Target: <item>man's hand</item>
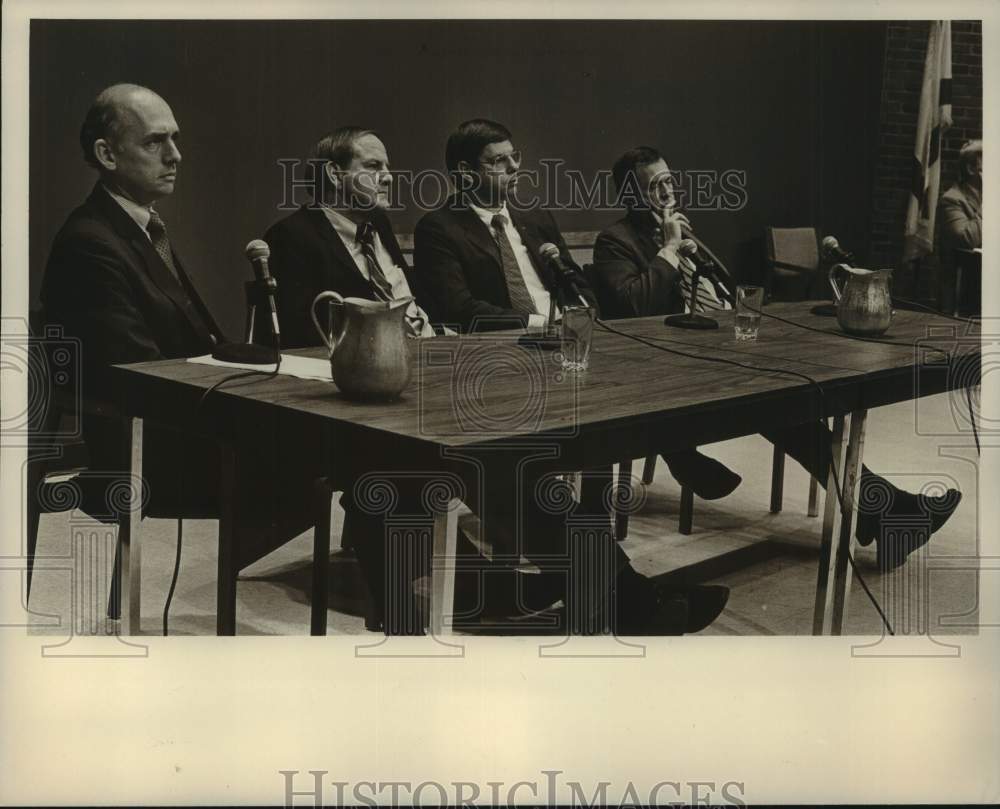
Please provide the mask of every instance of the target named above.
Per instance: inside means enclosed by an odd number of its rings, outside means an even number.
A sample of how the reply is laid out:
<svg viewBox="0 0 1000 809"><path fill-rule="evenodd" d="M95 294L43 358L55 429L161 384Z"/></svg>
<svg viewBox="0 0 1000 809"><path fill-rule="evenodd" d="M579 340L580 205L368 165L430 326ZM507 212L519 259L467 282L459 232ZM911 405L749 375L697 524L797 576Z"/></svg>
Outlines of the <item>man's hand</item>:
<svg viewBox="0 0 1000 809"><path fill-rule="evenodd" d="M686 215L676 208L665 208L661 211L655 212L655 217L661 228L664 241L664 248L672 253L676 252L678 245L683 238L682 227L687 228L690 232L690 223Z"/></svg>

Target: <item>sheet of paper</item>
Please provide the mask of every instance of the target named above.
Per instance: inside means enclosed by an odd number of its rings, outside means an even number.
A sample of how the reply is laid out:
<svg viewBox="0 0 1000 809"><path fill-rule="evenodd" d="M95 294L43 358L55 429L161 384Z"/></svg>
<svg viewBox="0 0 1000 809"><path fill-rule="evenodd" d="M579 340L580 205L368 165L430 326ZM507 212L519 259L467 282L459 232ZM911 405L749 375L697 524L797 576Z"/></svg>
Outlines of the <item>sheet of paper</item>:
<svg viewBox="0 0 1000 809"><path fill-rule="evenodd" d="M287 375L299 378L323 381L332 381L330 364L326 359L302 357L297 355L281 354L282 358L279 375ZM266 373L275 371L275 364L265 365L254 365L228 362L215 359L210 354L187 359L189 362L235 369L258 370Z"/></svg>

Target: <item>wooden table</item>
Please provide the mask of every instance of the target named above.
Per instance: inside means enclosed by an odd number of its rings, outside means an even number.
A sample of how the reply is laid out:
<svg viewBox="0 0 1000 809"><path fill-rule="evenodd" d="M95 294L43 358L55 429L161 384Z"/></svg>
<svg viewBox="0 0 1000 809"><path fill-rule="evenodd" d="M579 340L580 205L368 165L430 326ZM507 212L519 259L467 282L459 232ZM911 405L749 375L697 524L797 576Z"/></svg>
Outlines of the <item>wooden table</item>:
<svg viewBox="0 0 1000 809"><path fill-rule="evenodd" d="M834 320L809 314L809 304L773 304L764 311L821 330L820 334L765 316L757 342L735 342L731 313L718 313L719 331L696 332L665 328L660 317L611 322L612 328L694 356L677 356L597 328L589 371L565 375L550 354L516 347L511 335L499 334L413 341L414 378L400 401L363 405L343 398L332 384L289 377L241 383L213 394L196 424L191 418L202 392L230 371L180 360L118 366L114 391L131 420L133 473L140 473L143 418L214 435L223 447L222 515L219 532L218 633L235 633L236 577L242 565L235 527L242 500L235 484L242 451L237 428L266 418L291 418L314 428L316 440L326 442L334 459L359 451L385 460L404 459L406 467L451 477L460 464L504 461L512 471L527 457L535 470L560 472L598 467L660 451L705 444L820 418L833 417L833 455L845 503L839 508L831 474L827 485L814 616L814 634L841 633L852 579L846 558L853 540L854 507L868 409L979 382L979 332L947 318L908 311L898 311L891 328L881 339L905 345L876 344L843 338ZM438 496L430 506L435 552L431 624L434 632L447 632L454 576L442 575L441 560L455 557L454 503ZM121 526L126 631L139 631L137 512ZM823 391L802 378L705 361L706 356L808 375ZM950 362L929 345L951 352Z"/></svg>

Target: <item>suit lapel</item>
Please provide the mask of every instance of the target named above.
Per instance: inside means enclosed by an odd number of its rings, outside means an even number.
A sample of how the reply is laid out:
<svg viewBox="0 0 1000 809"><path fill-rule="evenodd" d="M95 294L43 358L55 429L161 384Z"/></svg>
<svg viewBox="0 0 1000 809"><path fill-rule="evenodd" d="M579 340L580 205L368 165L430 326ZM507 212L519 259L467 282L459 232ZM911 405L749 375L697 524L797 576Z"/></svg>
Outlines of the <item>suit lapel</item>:
<svg viewBox="0 0 1000 809"><path fill-rule="evenodd" d="M499 247L490 230L471 207L466 207L457 211L456 215L469 242L482 252L491 257L496 263L498 267L502 267Z"/></svg>
<svg viewBox="0 0 1000 809"><path fill-rule="evenodd" d="M367 289L370 283L358 267L343 241L319 206L302 206L305 212L321 239L326 245L330 252L332 259L350 274L354 274L362 285ZM328 286L330 281L328 277Z"/></svg>
<svg viewBox="0 0 1000 809"><path fill-rule="evenodd" d="M212 336L206 323L196 310L191 298L200 298L189 278L190 294L182 287L180 282L167 267L155 250L146 234L139 226L98 183L91 195L91 201L102 212L122 238L128 241L133 249L142 260L148 277L161 293L171 300L203 341L208 342ZM174 251L175 265L181 275L185 274Z"/></svg>

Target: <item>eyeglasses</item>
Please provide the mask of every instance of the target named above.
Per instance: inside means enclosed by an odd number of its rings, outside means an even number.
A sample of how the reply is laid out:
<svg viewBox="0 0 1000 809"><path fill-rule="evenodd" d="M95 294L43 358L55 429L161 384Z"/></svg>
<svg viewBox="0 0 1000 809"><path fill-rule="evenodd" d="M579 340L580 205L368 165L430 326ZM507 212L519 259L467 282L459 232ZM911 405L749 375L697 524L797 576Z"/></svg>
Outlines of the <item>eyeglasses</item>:
<svg viewBox="0 0 1000 809"><path fill-rule="evenodd" d="M519 165L521 161L521 153L518 149L511 152L486 159L479 160L483 166L491 168L497 168L506 163L514 165Z"/></svg>

